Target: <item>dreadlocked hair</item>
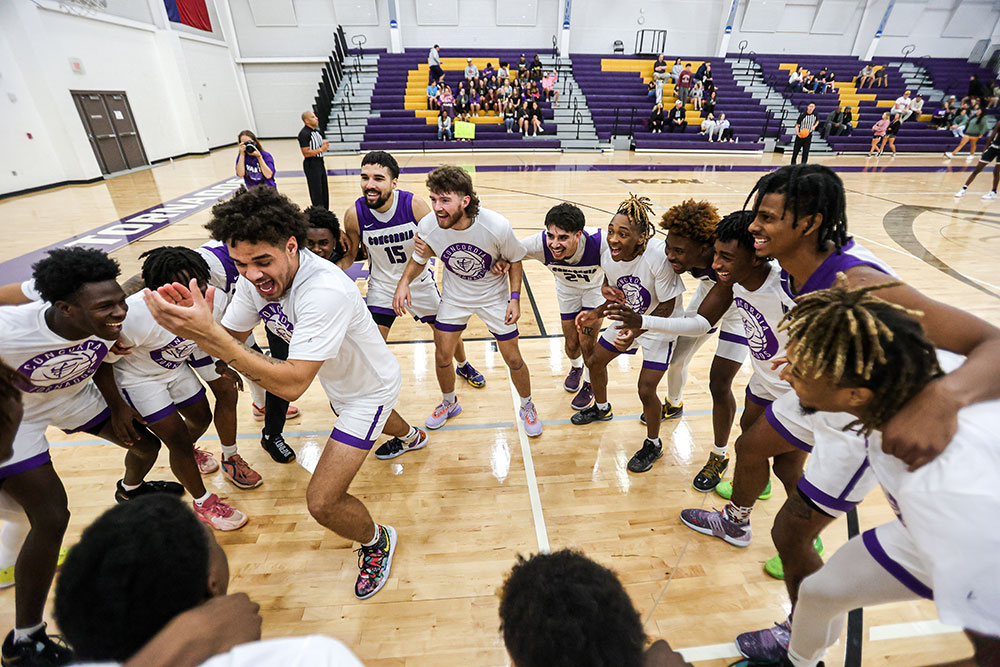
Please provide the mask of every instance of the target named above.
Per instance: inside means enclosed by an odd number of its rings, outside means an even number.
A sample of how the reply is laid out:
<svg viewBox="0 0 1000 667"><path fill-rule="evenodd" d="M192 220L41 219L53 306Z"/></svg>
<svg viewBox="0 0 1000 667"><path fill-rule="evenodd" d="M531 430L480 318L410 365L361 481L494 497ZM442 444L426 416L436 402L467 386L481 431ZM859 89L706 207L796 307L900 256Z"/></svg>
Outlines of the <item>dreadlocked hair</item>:
<svg viewBox="0 0 1000 667"><path fill-rule="evenodd" d="M717 226L715 232L717 240L724 242L736 241L738 246L752 252L754 251L754 241L753 236L749 231L749 226L754 218L753 212L748 210L741 210L730 213L721 220Z"/></svg>
<svg viewBox="0 0 1000 667"><path fill-rule="evenodd" d="M769 194L784 194L784 212L791 211L793 215L792 227L795 228L801 218L821 215L821 220L816 236L818 251L826 251L828 241L833 243L838 252L850 239L847 230L846 199L843 183L838 175L830 168L816 164L787 165L761 177L746 200L754 199L753 214L757 214L763 197Z"/></svg>
<svg viewBox="0 0 1000 667"><path fill-rule="evenodd" d="M648 240L654 236L655 228L649 217L653 213L652 202L649 198L630 193L628 198L620 204L616 212L627 217L632 225L638 228L641 234L641 238L638 245L640 253L644 250Z"/></svg>
<svg viewBox="0 0 1000 667"><path fill-rule="evenodd" d="M206 261L199 253L189 248L178 246L163 246L142 253L138 259L145 260L142 265L141 274L145 285L151 289L175 282L180 282L186 284L192 279L197 279L201 283L208 283L210 278L210 270Z"/></svg>
<svg viewBox="0 0 1000 667"><path fill-rule="evenodd" d="M712 244L715 239L715 231L720 219L717 207L706 201L697 202L691 198L680 204L673 206L664 213L659 226L663 229L701 244Z"/></svg>
<svg viewBox="0 0 1000 667"><path fill-rule="evenodd" d="M779 330L787 330L789 357L797 372L808 378L827 376L838 386L867 388L874 394L858 419L847 426L866 436L879 429L930 381L944 374L938 363L934 346L927 338L917 317L922 314L885 301L872 295L873 291L895 286L898 282L874 285L853 289L848 288L845 274L839 273L833 287L808 293L797 300L797 305L786 314L779 325Z"/></svg>

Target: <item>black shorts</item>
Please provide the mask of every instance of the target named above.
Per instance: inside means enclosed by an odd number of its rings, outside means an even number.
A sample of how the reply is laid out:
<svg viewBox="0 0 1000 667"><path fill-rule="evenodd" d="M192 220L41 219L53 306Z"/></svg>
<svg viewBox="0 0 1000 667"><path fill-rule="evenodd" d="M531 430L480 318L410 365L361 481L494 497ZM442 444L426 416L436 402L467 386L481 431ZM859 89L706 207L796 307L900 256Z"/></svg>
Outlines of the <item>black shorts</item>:
<svg viewBox="0 0 1000 667"><path fill-rule="evenodd" d="M979 162L987 163L995 161L1000 157L1000 147L995 144L992 144L981 154Z"/></svg>
<svg viewBox="0 0 1000 667"><path fill-rule="evenodd" d="M394 314L368 311L371 313L373 319L378 326L384 326L390 329L392 326L397 316Z"/></svg>

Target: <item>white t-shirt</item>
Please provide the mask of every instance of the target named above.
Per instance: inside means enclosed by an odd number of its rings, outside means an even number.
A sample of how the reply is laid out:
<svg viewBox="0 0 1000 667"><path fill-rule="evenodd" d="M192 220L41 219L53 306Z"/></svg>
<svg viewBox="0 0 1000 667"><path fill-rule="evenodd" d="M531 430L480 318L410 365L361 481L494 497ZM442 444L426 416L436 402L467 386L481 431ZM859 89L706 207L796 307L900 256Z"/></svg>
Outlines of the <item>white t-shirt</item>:
<svg viewBox="0 0 1000 667"><path fill-rule="evenodd" d="M445 229L440 227L432 211L418 222L418 234L439 258L446 269L442 281L442 300L453 304L475 308L508 299L508 276L492 274L489 270L498 259L514 262L521 261L525 255L525 249L515 235L509 221L497 212L480 207L479 212L469 228L463 230ZM426 264L427 260L414 253L413 259L421 264Z"/></svg>
<svg viewBox="0 0 1000 667"><path fill-rule="evenodd" d="M128 312L122 330L122 343L131 347L131 354L124 355L115 362L115 375L120 385L127 388L135 384L154 381L169 382L194 354L204 356L193 341L176 336L157 323L150 312L141 292L127 297ZM213 314L216 321L221 321L227 305L226 295L220 291L215 294Z"/></svg>
<svg viewBox="0 0 1000 667"><path fill-rule="evenodd" d="M23 375L28 381L28 385L21 386L25 420L39 420L60 409L61 405L79 393L104 361L115 361L118 357L108 352L115 341L92 337L76 340L68 340L53 332L45 322L45 313L51 304L39 301L27 304L0 308L0 358Z"/></svg>
<svg viewBox="0 0 1000 667"><path fill-rule="evenodd" d="M776 261L771 261L769 275L758 289L751 292L738 283L733 285L733 302L743 321L747 342L751 357L750 361L755 375L769 387L775 397L791 390L790 385L780 379L780 369L772 370L771 360L784 356L787 339L787 333L778 331L778 325L786 311L783 301L783 291L781 285L781 269Z"/></svg>
<svg viewBox="0 0 1000 667"><path fill-rule="evenodd" d="M638 314L651 313L660 305L684 293L684 285L679 275L674 272L666 257L665 250L665 242L661 239L653 238L648 241L643 253L630 261L613 261L609 248L604 249L601 262L609 285L620 289L625 293L626 305ZM679 305L674 308L680 312Z"/></svg>
<svg viewBox="0 0 1000 667"><path fill-rule="evenodd" d="M589 289L603 285L604 272L601 266L601 256L607 247L607 241L602 229L595 227L585 227L579 240L577 249L573 256L563 260L555 260L546 246L546 230L520 240L526 251L527 257L541 262L547 266L560 286L573 289Z"/></svg>
<svg viewBox="0 0 1000 667"><path fill-rule="evenodd" d="M325 361L317 374L331 403L341 405L369 397L373 400L398 391L401 381L401 368L381 336L355 284L340 268L304 249L299 249L299 269L285 294L277 301L266 301L249 280L239 280L234 298L223 315L222 326L234 331L250 331L261 320L289 344L288 360Z"/></svg>
<svg viewBox="0 0 1000 667"><path fill-rule="evenodd" d="M902 96L895 100L895 103L893 108L893 112L904 112L909 109L912 102L911 98L907 98Z"/></svg>

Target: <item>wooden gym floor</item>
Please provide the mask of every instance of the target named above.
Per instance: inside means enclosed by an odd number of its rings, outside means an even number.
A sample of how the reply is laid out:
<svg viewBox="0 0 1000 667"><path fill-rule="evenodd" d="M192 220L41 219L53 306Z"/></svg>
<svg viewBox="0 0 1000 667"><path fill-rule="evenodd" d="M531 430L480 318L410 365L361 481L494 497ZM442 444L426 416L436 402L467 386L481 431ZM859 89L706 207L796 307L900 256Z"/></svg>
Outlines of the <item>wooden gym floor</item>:
<svg viewBox="0 0 1000 667"><path fill-rule="evenodd" d="M257 445L260 425L251 419L249 394L241 396L240 451L266 480L255 491L236 490L215 473L208 484L250 515L250 523L236 533L216 533L231 559L231 591L246 591L262 605L265 637L325 633L343 639L367 665L506 665L507 659L498 630L496 591L517 555L574 546L616 571L632 597L650 638L665 638L701 666L732 663L734 635L782 620L789 610L784 585L763 573L762 564L774 554L768 532L784 494L777 483L773 499L759 503L752 519L757 538L743 551L682 527L677 513L687 506L720 506L724 500L692 490L691 480L706 459L712 440L707 375L715 344L706 345L692 363L682 420L664 423L661 433L668 453L648 474L628 474L624 465L644 439L635 387L639 359L616 360L610 393L617 417L608 423L576 428L562 380L567 370L552 279L544 266L525 262L530 299L523 299L521 348L531 369L534 398L546 430L529 444L515 429L515 402L505 367L486 330L475 320L465 336L470 360L489 379L485 389L458 388L465 412L431 437L429 447L387 463L370 457L352 487L377 520L395 525L401 537L389 583L374 599L359 603L351 590L357 571L353 546L311 521L304 504L305 485L334 420L318 383L297 403L304 415L286 426L286 436L298 454L297 465L275 465ZM969 162L903 156L890 159L815 158L840 170L848 190L850 232L923 292L1000 324L1000 292L994 270L1000 255L1000 203L982 201L991 173L982 174L964 200L953 200ZM446 161L471 170L484 205L508 216L520 237L539 231L547 208L565 199L580 205L590 224L604 227L618 203L631 191L651 197L657 214L686 198L708 199L724 214L738 208L761 173L788 161L778 156L639 155L619 152L605 155L513 154L397 155L404 172L398 185L426 197L423 173ZM0 256L3 283L24 278L30 253L232 178L236 150L224 149L89 185L66 187L0 201L0 213L8 231ZM967 653L968 643L956 629L938 625L933 604L922 602L864 610L863 665L914 665L953 659ZM55 463L66 485L73 514L66 545L110 503L121 472L122 452L89 436L69 437L50 429ZM438 400L429 329L400 318L392 330L392 348L403 366L404 388L398 410L419 426ZM200 245L209 211L188 198L190 215L171 208L169 224L114 251L126 277L135 273L140 252L162 244ZM278 163L278 188L304 207L309 199L294 141L264 142ZM333 210L340 216L357 196L358 156L326 158ZM862 530L889 520L892 513L878 490L858 510ZM830 554L848 538L846 520L838 520L823 536ZM0 592L0 628L13 625L12 589ZM827 656L827 665L843 665L845 638ZM218 440L210 429L203 445L218 454ZM743 369L734 388L739 398L749 374ZM155 476L170 478L165 455ZM141 228L118 226L118 239Z"/></svg>

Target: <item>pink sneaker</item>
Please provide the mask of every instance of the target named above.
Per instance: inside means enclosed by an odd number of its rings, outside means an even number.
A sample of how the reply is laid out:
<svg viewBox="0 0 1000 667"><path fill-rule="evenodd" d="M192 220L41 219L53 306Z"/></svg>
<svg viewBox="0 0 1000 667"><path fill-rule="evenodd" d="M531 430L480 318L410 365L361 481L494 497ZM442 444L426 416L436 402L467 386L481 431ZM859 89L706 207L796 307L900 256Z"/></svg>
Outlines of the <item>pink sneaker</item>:
<svg viewBox="0 0 1000 667"><path fill-rule="evenodd" d="M205 450L195 447L194 452L195 458L200 472L202 475L213 473L219 469L219 464L212 454Z"/></svg>
<svg viewBox="0 0 1000 667"><path fill-rule="evenodd" d="M216 494L212 494L202 505L192 502L193 508L198 518L209 524L214 528L221 531L231 531L242 527L247 521L247 516L242 512L222 502Z"/></svg>
<svg viewBox="0 0 1000 667"><path fill-rule="evenodd" d="M255 471L238 454L228 459L224 458L221 465L224 477L236 486L243 489L251 489L261 485L262 481L261 475Z"/></svg>

